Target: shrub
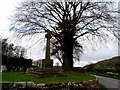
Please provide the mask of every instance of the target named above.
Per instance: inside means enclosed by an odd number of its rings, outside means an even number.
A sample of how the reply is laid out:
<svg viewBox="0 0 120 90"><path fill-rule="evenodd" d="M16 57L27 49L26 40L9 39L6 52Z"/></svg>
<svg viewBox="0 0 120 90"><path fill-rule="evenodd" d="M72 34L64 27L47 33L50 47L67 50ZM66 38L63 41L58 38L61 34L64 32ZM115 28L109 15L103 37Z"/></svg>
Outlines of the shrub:
<svg viewBox="0 0 120 90"><path fill-rule="evenodd" d="M105 73L113 75L113 72L107 72Z"/></svg>

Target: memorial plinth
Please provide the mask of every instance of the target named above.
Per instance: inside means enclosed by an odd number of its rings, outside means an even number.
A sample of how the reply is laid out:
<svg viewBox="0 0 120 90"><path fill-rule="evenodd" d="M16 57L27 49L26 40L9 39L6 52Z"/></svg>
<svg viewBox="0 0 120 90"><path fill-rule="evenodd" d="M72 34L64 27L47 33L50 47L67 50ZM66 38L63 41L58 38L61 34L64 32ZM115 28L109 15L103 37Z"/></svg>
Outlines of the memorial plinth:
<svg viewBox="0 0 120 90"><path fill-rule="evenodd" d="M49 68L53 67L53 61L54 60L50 59L50 40L52 37L50 32L49 30L45 36L47 38L46 47L46 52L45 59L42 59L42 67L45 68Z"/></svg>
<svg viewBox="0 0 120 90"><path fill-rule="evenodd" d="M45 68L52 68L53 66L53 60L52 59L48 61L49 60L43 59L42 60L42 67Z"/></svg>

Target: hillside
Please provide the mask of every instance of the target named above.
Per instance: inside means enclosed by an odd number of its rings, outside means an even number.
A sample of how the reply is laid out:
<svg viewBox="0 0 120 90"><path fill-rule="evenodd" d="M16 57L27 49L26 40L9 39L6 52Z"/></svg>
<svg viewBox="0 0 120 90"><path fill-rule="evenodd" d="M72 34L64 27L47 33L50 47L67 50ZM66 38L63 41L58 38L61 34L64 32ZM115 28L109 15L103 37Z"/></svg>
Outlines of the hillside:
<svg viewBox="0 0 120 90"><path fill-rule="evenodd" d="M117 68L115 67L120 68L120 56L116 56L118 57L115 57L108 59L100 61L94 64L88 65L87 64L84 68L97 69L104 69L115 68Z"/></svg>

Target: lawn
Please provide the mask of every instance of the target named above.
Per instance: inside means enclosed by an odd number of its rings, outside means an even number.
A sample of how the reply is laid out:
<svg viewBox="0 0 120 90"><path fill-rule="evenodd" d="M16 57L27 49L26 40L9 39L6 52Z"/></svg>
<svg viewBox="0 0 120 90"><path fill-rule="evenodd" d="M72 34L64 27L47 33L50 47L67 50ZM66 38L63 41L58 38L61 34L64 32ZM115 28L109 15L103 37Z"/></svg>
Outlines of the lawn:
<svg viewBox="0 0 120 90"><path fill-rule="evenodd" d="M29 76L20 72L3 72L2 75L2 81L18 82L21 82L32 81L36 83L44 83L59 82L78 82L90 80L95 79L95 77L91 76L88 74L75 75L63 76L59 77L47 78L40 78Z"/></svg>

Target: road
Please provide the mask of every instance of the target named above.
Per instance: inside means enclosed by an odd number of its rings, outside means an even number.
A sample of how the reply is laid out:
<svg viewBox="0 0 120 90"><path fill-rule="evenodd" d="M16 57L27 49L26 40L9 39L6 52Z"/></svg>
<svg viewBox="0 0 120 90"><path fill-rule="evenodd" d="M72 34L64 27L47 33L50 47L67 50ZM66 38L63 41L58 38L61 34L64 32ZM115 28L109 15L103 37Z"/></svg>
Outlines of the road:
<svg viewBox="0 0 120 90"><path fill-rule="evenodd" d="M100 84L104 85L107 89L108 87L108 90L120 90L120 80L106 77L94 75L98 80Z"/></svg>

